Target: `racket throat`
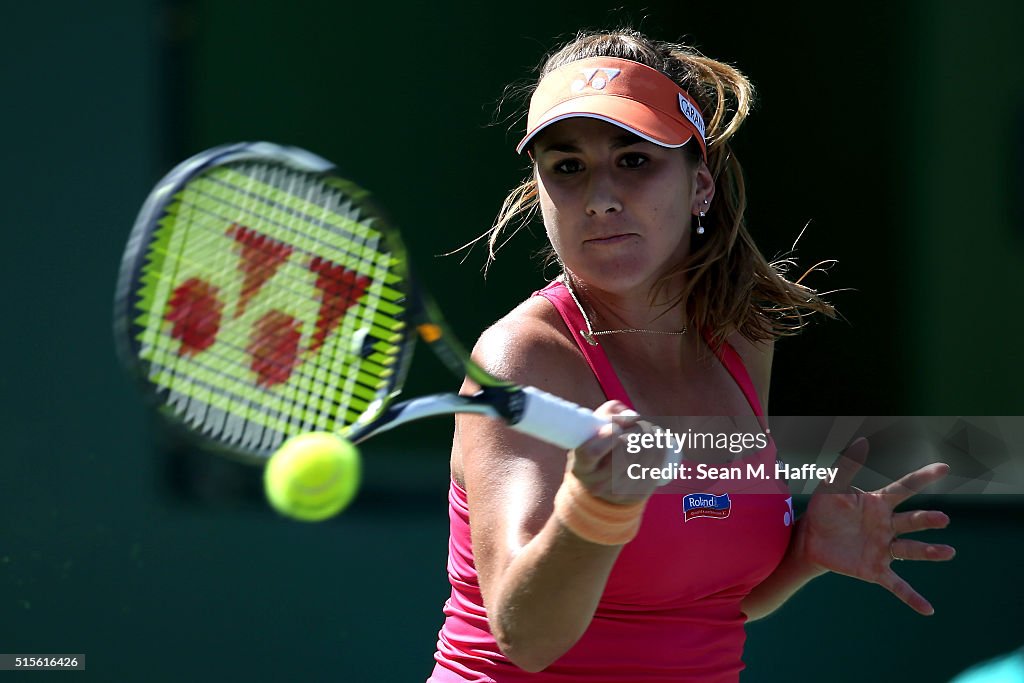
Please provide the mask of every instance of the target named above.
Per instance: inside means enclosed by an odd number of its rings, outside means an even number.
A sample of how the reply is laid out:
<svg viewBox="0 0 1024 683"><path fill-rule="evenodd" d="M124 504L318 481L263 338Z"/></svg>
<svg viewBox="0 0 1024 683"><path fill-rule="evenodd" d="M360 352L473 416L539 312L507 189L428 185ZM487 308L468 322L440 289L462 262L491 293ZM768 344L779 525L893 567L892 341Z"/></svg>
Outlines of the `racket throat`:
<svg viewBox="0 0 1024 683"><path fill-rule="evenodd" d="M510 425L514 425L522 419L526 406L527 395L517 388L486 386L467 398L474 403L487 406L493 411L493 415L500 418Z"/></svg>

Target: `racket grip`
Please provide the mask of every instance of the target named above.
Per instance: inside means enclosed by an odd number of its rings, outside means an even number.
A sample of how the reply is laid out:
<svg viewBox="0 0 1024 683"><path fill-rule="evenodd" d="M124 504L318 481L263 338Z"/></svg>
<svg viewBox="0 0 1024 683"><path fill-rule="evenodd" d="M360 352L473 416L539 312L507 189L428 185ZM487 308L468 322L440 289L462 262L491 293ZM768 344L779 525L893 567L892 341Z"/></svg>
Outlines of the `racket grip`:
<svg viewBox="0 0 1024 683"><path fill-rule="evenodd" d="M590 410L534 387L523 387L524 400L521 417L517 422L511 425L512 429L529 434L554 445L568 449L575 448L594 436L607 421L597 416Z"/></svg>

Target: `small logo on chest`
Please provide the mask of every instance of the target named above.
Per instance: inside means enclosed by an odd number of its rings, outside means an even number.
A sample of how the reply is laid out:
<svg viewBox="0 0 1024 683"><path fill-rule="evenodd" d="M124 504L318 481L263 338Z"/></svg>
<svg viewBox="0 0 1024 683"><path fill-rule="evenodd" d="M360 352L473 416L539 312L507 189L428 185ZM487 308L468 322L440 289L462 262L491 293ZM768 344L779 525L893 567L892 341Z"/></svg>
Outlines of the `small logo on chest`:
<svg viewBox="0 0 1024 683"><path fill-rule="evenodd" d="M792 495L785 500L787 509L783 517L784 525L788 527L795 522L795 514L793 506L793 500Z"/></svg>
<svg viewBox="0 0 1024 683"><path fill-rule="evenodd" d="M699 518L725 519L731 514L731 502L728 494L717 495L701 493L686 494L682 500L684 522Z"/></svg>

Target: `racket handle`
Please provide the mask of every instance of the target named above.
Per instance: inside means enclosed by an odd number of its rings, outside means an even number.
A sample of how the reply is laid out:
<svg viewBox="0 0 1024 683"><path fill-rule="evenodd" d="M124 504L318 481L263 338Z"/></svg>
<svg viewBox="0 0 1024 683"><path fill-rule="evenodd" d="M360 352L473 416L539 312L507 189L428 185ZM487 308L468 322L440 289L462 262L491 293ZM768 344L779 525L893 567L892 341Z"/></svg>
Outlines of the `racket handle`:
<svg viewBox="0 0 1024 683"><path fill-rule="evenodd" d="M568 449L575 448L594 436L607 421L598 417L590 410L541 390L533 387L523 387L524 401L520 419L510 426L515 430L529 434L554 445Z"/></svg>

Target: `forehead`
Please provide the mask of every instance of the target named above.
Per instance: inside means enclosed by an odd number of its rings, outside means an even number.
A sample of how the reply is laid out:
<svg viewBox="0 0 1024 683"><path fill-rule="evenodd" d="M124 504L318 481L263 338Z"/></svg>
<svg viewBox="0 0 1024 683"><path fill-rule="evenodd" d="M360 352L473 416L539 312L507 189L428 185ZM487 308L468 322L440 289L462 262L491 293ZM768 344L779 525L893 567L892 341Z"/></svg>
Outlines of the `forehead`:
<svg viewBox="0 0 1024 683"><path fill-rule="evenodd" d="M651 144L633 133L606 121L587 117L577 116L553 123L538 134L534 144L535 151L540 152L553 148L563 148L567 147L580 148L591 145L602 147L623 146L638 144Z"/></svg>

